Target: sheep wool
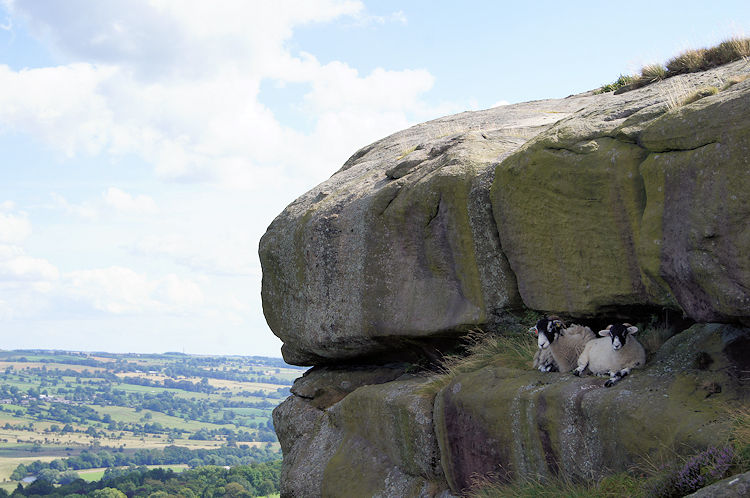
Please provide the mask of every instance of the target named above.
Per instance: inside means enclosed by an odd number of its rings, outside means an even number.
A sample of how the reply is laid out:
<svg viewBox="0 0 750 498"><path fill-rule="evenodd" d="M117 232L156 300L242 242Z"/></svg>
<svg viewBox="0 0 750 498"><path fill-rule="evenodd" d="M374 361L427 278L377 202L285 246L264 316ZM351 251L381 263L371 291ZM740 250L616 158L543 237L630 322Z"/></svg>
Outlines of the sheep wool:
<svg viewBox="0 0 750 498"><path fill-rule="evenodd" d="M550 346L551 353L560 372L569 372L575 368L579 357L589 342L596 339L596 336L590 328L580 325L574 324L564 330L554 342Z"/></svg>

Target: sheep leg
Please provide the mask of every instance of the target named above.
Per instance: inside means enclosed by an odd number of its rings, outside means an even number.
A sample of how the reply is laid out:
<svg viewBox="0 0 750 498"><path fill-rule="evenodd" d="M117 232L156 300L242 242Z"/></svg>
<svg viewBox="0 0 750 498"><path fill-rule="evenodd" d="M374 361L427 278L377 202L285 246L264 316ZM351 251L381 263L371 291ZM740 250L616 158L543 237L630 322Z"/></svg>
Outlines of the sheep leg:
<svg viewBox="0 0 750 498"><path fill-rule="evenodd" d="M604 383L605 387L610 387L629 374L630 368L625 368L621 370L610 374L610 378Z"/></svg>
<svg viewBox="0 0 750 498"><path fill-rule="evenodd" d="M576 376L581 376L584 371L587 367L589 362L588 355L588 350L584 348L584 350L579 357L577 361L578 365L576 369L574 369L572 373Z"/></svg>

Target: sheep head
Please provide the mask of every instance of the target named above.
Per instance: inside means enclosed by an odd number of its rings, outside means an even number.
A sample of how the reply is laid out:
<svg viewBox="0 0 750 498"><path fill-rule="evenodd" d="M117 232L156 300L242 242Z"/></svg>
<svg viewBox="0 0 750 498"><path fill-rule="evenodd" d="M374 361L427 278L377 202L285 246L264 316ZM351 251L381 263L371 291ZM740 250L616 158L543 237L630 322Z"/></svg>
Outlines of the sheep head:
<svg viewBox="0 0 750 498"><path fill-rule="evenodd" d="M535 326L530 328L529 331L537 335L538 343L538 347L541 349L545 349L549 347L559 335L563 335L565 327L565 325L562 320L555 316L551 316L540 319Z"/></svg>
<svg viewBox="0 0 750 498"><path fill-rule="evenodd" d="M626 343L628 335L632 335L637 334L638 328L627 323L616 323L608 326L606 329L599 331L598 335L603 337L610 336L612 343L612 348L616 351L622 348Z"/></svg>

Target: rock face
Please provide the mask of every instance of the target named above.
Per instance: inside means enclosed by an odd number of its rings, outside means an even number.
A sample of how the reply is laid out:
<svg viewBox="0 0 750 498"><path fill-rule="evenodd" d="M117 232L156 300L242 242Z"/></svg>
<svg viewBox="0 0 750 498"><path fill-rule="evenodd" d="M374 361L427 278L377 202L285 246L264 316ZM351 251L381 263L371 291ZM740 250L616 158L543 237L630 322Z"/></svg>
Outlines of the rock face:
<svg viewBox="0 0 750 498"><path fill-rule="evenodd" d="M395 134L358 151L330 179L294 201L272 223L260 243L264 313L273 332L285 342L282 351L286 362L316 367L294 384L293 393L273 414L284 455L282 496L447 496L460 494L478 478L512 479L526 473L593 480L667 448L679 452L703 448L728 432L725 404L748 402L747 379L738 373L750 367L750 241L750 79L724 88L729 77L750 73L750 62L741 61L708 71L683 75L620 95L587 93L562 99L531 102L437 119ZM611 389L602 388L604 379L508 369L499 364L455 376L447 387L429 395L431 378L407 373L409 364L457 341L471 328L499 331L510 313L527 309L585 320L633 320L664 310L698 324L672 338L646 366ZM717 93L683 106L685 96L706 85L723 88Z"/></svg>
<svg viewBox="0 0 750 498"><path fill-rule="evenodd" d="M273 222L259 244L263 273L262 295L265 315L272 331L284 341L283 354L287 362L304 365L330 364L342 360L363 361L459 335L475 325L492 326L506 311L525 307L577 317L626 314L633 309L671 308L697 321L750 321L750 261L746 251L750 242L750 79L688 105L672 105L678 85L686 93L705 85L720 86L728 76L750 72L750 63L738 62L703 73L684 75L624 94L584 94L563 99L532 102L442 118L399 132L357 152L335 175L291 204Z"/></svg>
<svg viewBox="0 0 750 498"><path fill-rule="evenodd" d="M668 340L644 369L636 370L613 388L604 387L605 378L511 369L496 364L458 376L436 394L429 390L431 376L407 374L398 366L329 369L317 366L295 384L295 394L274 411L274 421L284 454L281 496L421 496L460 496L480 477L505 481L526 475L595 481L610 472L623 471L647 457L657 461L661 455L687 454L725 440L731 423L725 413L727 405L747 403L750 398L746 383L750 329L716 324L696 325Z"/></svg>

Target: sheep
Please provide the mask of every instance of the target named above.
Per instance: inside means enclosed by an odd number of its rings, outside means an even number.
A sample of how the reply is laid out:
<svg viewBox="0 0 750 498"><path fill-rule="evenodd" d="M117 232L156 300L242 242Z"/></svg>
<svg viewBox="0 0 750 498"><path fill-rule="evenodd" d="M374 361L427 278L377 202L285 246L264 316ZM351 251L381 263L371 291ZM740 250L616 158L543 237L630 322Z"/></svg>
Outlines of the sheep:
<svg viewBox="0 0 750 498"><path fill-rule="evenodd" d="M587 327L574 324L566 328L564 323L559 318L552 316L538 321L530 330L538 335L538 344L539 348L534 358L534 367L544 372L554 371L556 369L562 372L570 372L574 367L577 359L583 350L586 343L596 338L595 334Z"/></svg>
<svg viewBox="0 0 750 498"><path fill-rule="evenodd" d="M551 372L558 371L557 366L554 361L551 350L549 348L541 349L543 348L538 348L534 355L533 362L533 367L543 372Z"/></svg>
<svg viewBox="0 0 750 498"><path fill-rule="evenodd" d="M587 343L577 362L578 366L573 373L579 377L587 367L592 373L598 375L607 374L611 376L604 385L610 387L629 374L631 369L645 365L646 355L643 347L634 336L639 328L626 323L622 324L612 324L598 333L600 337Z"/></svg>

